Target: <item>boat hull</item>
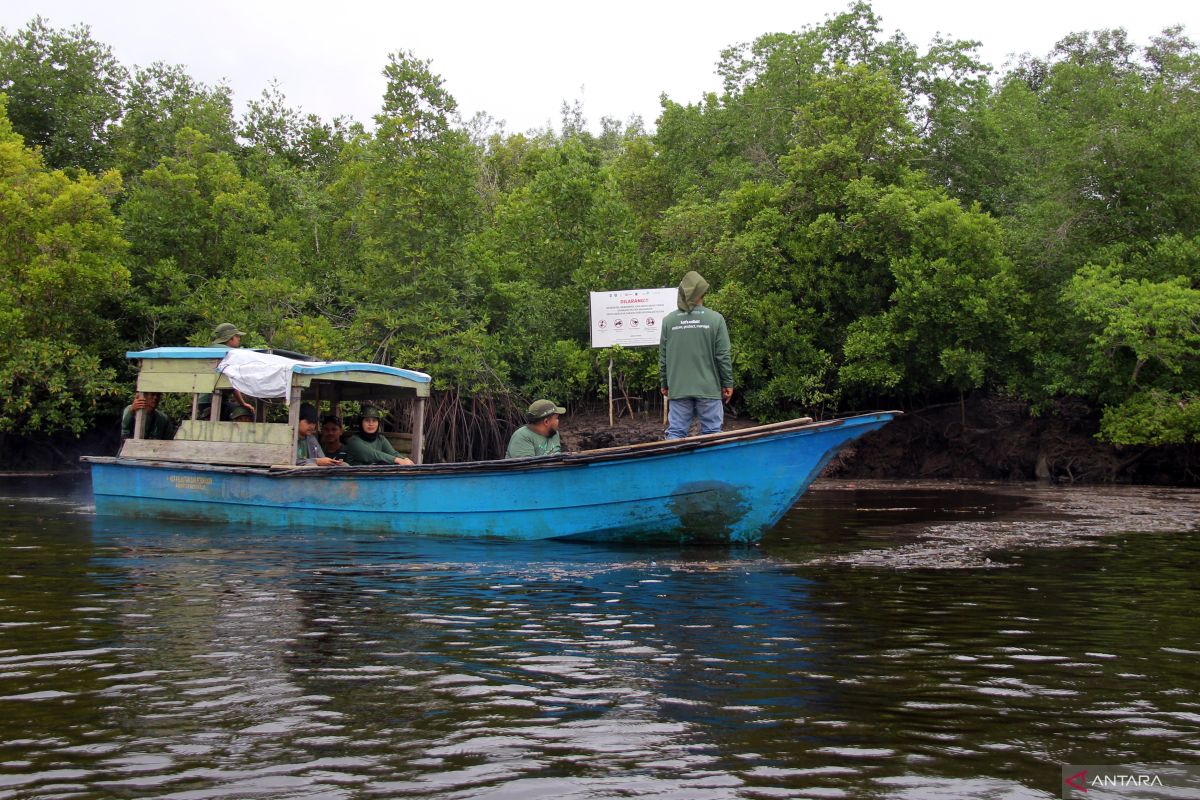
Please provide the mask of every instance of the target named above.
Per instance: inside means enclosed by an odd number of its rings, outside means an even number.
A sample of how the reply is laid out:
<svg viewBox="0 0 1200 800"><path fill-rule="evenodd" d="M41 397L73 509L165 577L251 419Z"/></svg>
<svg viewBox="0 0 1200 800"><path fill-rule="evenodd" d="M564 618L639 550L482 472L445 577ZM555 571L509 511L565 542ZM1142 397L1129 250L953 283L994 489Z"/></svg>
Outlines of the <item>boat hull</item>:
<svg viewBox="0 0 1200 800"><path fill-rule="evenodd" d="M407 535L528 540L552 538L603 541L754 543L791 507L843 445L891 420L890 411L813 424L778 425L644 446L523 460L400 468L311 468L272 470L116 459L90 459L97 514L213 521L257 527L315 526Z"/></svg>

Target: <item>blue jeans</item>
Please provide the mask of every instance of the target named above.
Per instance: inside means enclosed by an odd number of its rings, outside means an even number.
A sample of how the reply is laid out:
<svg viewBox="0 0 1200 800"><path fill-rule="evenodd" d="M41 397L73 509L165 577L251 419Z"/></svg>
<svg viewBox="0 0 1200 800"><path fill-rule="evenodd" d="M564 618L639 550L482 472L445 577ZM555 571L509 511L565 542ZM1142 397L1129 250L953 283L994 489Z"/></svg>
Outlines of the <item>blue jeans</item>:
<svg viewBox="0 0 1200 800"><path fill-rule="evenodd" d="M668 422L665 438L669 440L687 437L694 418L699 418L701 434L713 433L721 431L723 420L723 403L721 399L701 398L692 398L670 399Z"/></svg>

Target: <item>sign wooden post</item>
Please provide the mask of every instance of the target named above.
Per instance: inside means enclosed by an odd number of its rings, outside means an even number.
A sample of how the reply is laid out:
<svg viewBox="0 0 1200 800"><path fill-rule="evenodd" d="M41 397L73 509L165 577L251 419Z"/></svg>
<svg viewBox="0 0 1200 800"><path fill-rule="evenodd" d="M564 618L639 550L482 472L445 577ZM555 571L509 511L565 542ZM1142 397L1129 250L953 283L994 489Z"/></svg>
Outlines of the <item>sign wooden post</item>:
<svg viewBox="0 0 1200 800"><path fill-rule="evenodd" d="M608 405L609 427L614 427L613 396L613 379L612 375L613 365L613 360L610 354L608 362Z"/></svg>

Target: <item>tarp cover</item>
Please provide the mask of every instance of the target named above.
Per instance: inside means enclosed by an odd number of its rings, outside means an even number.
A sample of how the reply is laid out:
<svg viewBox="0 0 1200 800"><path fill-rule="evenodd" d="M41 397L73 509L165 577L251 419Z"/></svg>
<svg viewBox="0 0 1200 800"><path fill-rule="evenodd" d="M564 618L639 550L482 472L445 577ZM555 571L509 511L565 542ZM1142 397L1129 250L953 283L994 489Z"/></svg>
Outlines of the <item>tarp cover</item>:
<svg viewBox="0 0 1200 800"><path fill-rule="evenodd" d="M278 355L262 353L240 348L234 348L229 350L216 368L217 373L224 374L234 388L246 395L259 398L283 398L286 403L290 403L290 390L293 368L300 362Z"/></svg>

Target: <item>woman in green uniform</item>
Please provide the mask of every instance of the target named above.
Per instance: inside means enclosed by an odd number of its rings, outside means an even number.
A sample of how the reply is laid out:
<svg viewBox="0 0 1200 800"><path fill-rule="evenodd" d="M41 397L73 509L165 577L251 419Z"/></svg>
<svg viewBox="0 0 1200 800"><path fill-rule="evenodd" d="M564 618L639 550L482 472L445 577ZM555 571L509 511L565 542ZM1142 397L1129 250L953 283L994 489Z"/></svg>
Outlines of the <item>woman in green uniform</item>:
<svg viewBox="0 0 1200 800"><path fill-rule="evenodd" d="M360 432L349 437L344 443L347 463L354 465L393 464L410 466L413 462L399 454L384 435L379 431L382 414L379 408L367 407L362 411Z"/></svg>

